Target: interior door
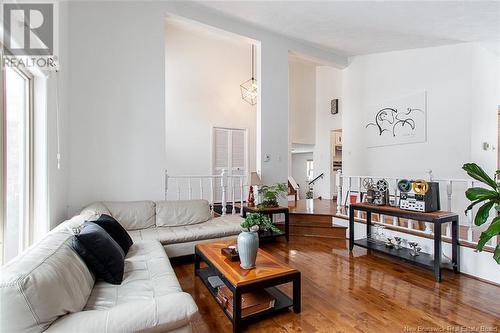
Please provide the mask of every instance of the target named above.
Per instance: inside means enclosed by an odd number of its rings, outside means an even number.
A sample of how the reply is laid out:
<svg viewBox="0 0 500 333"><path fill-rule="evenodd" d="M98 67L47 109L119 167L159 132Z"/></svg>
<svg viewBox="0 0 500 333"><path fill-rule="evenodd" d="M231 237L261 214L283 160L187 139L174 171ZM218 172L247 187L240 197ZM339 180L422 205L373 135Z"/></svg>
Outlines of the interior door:
<svg viewBox="0 0 500 333"><path fill-rule="evenodd" d="M215 127L213 133L213 170L215 175L220 175L225 169L228 176L235 175L239 175L243 176L247 174L247 141L246 130L242 129L224 128ZM237 201L240 199L241 191L239 184L239 180L234 180L234 187L232 185L233 179L229 176L226 191L226 200L231 202L234 188L234 197ZM214 189L214 198L215 202L221 202L222 198L222 191L220 187L220 179L218 179Z"/></svg>

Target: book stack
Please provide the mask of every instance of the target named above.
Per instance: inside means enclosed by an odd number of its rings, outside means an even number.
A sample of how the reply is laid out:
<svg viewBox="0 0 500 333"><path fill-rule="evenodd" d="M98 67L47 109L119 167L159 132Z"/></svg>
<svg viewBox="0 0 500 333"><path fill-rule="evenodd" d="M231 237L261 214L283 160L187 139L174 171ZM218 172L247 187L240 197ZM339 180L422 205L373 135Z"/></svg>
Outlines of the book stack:
<svg viewBox="0 0 500 333"><path fill-rule="evenodd" d="M275 304L275 300L266 290L256 291L257 292L246 293L242 295L242 307L241 314L242 318L258 313L265 311L274 307ZM228 314L232 317L233 313L233 294L229 288L225 285L218 288L217 299L222 306Z"/></svg>

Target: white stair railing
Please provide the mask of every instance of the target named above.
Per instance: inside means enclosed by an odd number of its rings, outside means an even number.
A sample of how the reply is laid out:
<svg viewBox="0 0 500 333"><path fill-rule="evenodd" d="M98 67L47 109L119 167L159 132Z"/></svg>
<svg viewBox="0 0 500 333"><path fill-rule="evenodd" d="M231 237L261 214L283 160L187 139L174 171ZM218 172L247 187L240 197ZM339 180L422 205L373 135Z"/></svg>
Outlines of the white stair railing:
<svg viewBox="0 0 500 333"><path fill-rule="evenodd" d="M221 173L217 175L170 175L165 169L165 190L164 192L165 200L198 199L204 199L210 202L212 213L214 213L214 206L220 204L222 216L227 214L227 206L231 205L231 214L236 214L236 209L237 199L239 199L239 203L243 205L244 196L248 194L247 176L241 175L228 175L227 170L223 169ZM198 182L198 191L195 191L195 186L197 180ZM242 209L240 209L240 215L243 214ZM220 199L216 198L219 193ZM239 191L239 198L236 197Z"/></svg>
<svg viewBox="0 0 500 333"><path fill-rule="evenodd" d="M452 211L458 214L460 218L459 233L459 240L465 241L469 243L477 244L477 240L474 236L482 229L474 225L475 210L470 211L466 216L463 209L469 204L464 194L467 189L476 185L474 181L470 179L433 178L432 171L429 170L426 177L420 177L430 181L439 182L440 188L441 210ZM364 179L370 178L375 181L379 179L384 179L388 181L390 185L390 193L391 197L397 200L398 196L397 182L402 178L378 176L370 176L344 175L340 169L336 172L337 200L337 215L347 217L351 194L356 193L358 203L361 199L361 192L366 192L366 189L362 189L358 184L362 184ZM415 233L429 234L433 232L429 224L425 224L425 230L419 230L412 220L408 220L406 226L399 223L399 219L395 218L390 222L387 223L382 215L377 223L395 226L399 229L408 229ZM451 225L448 223L444 237L451 238ZM493 237L488 245L494 247L498 244L498 237ZM460 229L467 229L463 238L464 233L460 233ZM358 185L353 188L353 184ZM362 217L358 215L357 218Z"/></svg>

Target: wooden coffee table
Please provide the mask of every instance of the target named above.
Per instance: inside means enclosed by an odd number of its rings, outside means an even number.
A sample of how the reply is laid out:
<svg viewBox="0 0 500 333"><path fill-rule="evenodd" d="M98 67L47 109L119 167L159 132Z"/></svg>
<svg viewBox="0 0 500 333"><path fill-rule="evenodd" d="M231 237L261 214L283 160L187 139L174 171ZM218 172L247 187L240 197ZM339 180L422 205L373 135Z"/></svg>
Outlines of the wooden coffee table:
<svg viewBox="0 0 500 333"><path fill-rule="evenodd" d="M234 332L241 332L242 327L247 323L261 319L292 306L295 313L301 313L301 272L277 261L271 254L259 249L255 268L247 270L241 268L239 261L232 262L221 254L221 249L235 243L232 241L220 241L211 243L199 244L195 246L195 275L199 276L216 301L217 289L211 287L207 277L217 275L233 293L233 312L231 317L221 304L217 302L232 323ZM241 300L242 294L260 289L264 289L275 298L275 306L271 309L241 318ZM293 300L275 286L290 282L293 283ZM200 268L200 261L206 262L207 267Z"/></svg>

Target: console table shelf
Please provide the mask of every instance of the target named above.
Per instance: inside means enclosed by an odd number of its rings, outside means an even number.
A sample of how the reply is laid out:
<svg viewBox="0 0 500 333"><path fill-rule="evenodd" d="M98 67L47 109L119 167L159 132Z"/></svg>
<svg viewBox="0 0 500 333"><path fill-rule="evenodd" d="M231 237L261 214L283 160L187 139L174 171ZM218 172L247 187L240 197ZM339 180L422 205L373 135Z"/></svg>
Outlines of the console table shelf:
<svg viewBox="0 0 500 333"><path fill-rule="evenodd" d="M404 247L399 248L399 249L387 247L384 242L379 240L371 239L363 238L365 239L359 239L354 241L354 245L355 245L371 250L387 255L397 257L407 262L426 268L434 268L434 257L427 253L421 253L417 256L412 256L409 249ZM450 261L445 262L441 262L441 266L445 268L452 269L453 267Z"/></svg>
<svg viewBox="0 0 500 333"><path fill-rule="evenodd" d="M349 206L349 248L351 252L355 245L392 256L398 257L408 262L424 267L433 269L436 281L441 282L441 271L443 267L451 267L456 274L460 271L460 265L458 243L458 215L451 212L438 211L427 213L410 211L390 206L378 206L365 203L354 203ZM386 247L383 241L374 240L371 236L371 213L381 214L387 216L399 217L419 221L423 221L434 224L434 256L423 252L418 256L411 256L409 249L405 248L393 249L395 248ZM452 259L451 263L443 262L441 258L442 250L442 230L441 228L443 223L451 223L452 251ZM366 213L366 238L355 240L354 229L355 211L362 211Z"/></svg>

